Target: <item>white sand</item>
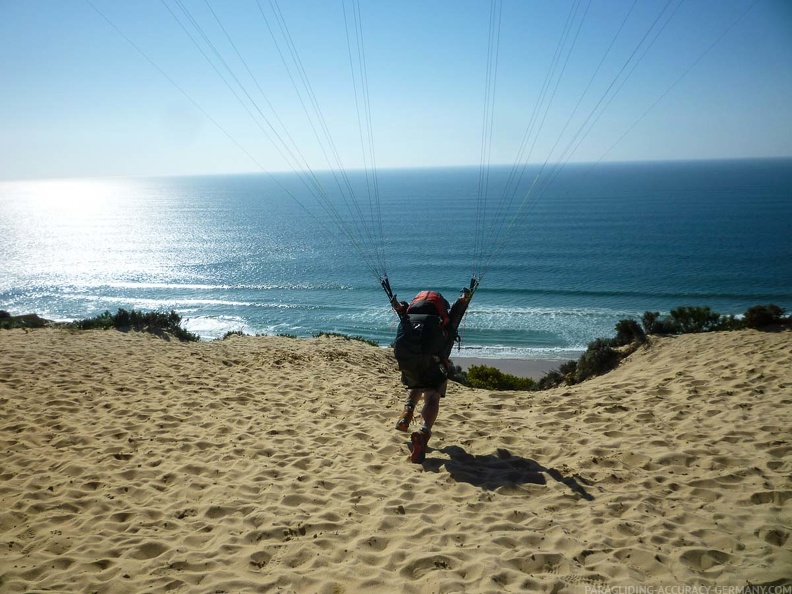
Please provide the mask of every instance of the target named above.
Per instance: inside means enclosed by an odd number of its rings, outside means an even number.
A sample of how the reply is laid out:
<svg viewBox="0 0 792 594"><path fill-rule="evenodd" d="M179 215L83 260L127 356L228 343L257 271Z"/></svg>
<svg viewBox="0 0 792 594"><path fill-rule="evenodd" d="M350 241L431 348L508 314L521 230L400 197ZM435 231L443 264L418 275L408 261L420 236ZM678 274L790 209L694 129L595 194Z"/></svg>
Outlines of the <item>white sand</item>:
<svg viewBox="0 0 792 594"><path fill-rule="evenodd" d="M792 557L792 333L732 332L663 339L633 355L618 370L580 385L536 393L493 393L450 386L424 465L409 464L406 435L392 430L404 395L388 351L337 338L306 339L234 337L222 342L180 344L151 336L110 331L75 332L50 330L0 332L0 592L409 592L586 592L583 587L790 584Z"/></svg>

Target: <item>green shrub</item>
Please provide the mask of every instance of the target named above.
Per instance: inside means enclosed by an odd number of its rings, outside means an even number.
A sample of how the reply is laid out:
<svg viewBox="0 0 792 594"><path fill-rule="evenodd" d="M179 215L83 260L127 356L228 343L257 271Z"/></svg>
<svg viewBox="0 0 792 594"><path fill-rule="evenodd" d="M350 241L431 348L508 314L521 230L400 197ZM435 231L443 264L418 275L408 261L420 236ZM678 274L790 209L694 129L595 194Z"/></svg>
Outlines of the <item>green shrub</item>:
<svg viewBox="0 0 792 594"><path fill-rule="evenodd" d="M557 387L563 384L566 378L559 370L551 370L544 375L538 382L536 387L540 390L544 390Z"/></svg>
<svg viewBox="0 0 792 594"><path fill-rule="evenodd" d="M569 383L574 383L574 375L579 361L573 360L569 360L559 366L558 370L552 370L546 373L537 383L537 387L540 391L562 385L565 381L569 380Z"/></svg>
<svg viewBox="0 0 792 594"><path fill-rule="evenodd" d="M781 307L772 304L766 305L757 305L749 308L745 313L743 319L744 326L748 328L760 328L771 325L782 323L784 311Z"/></svg>
<svg viewBox="0 0 792 594"><path fill-rule="evenodd" d="M353 336L346 335L342 333L320 331L312 335L316 338L325 336L332 337L339 337L348 340L353 340L365 343L370 345L379 347L379 344L376 342L365 338L359 335Z"/></svg>
<svg viewBox="0 0 792 594"><path fill-rule="evenodd" d="M641 320L644 331L648 335L658 334L657 327L657 323L660 316L660 312L654 312L646 311L643 315Z"/></svg>
<svg viewBox="0 0 792 594"><path fill-rule="evenodd" d="M646 334L657 335L663 335L708 332L723 329L734 329L740 325L735 325L735 320L724 317L705 306L682 306L670 311L670 317L661 318L659 312L645 312L642 317L642 324Z"/></svg>
<svg viewBox="0 0 792 594"><path fill-rule="evenodd" d="M108 310L98 316L72 322L71 326L77 329L83 330L104 329L108 329L116 327L116 319ZM123 310L119 310L119 312L127 313Z"/></svg>
<svg viewBox="0 0 792 594"><path fill-rule="evenodd" d="M93 318L72 322L69 326L82 330L115 328L122 331L127 331L131 330L148 332L156 334L166 334L171 335L181 341L199 341L200 339L197 335L189 332L181 327L181 316L174 311L169 313L157 312L142 312L134 310L128 311L120 308L114 316L108 310Z"/></svg>
<svg viewBox="0 0 792 594"><path fill-rule="evenodd" d="M743 329L747 327L743 320L739 320L733 315L726 316L721 316L721 317L717 326L716 331L732 331L736 330Z"/></svg>
<svg viewBox="0 0 792 594"><path fill-rule="evenodd" d="M573 377L575 383L581 382L591 377L604 374L616 367L620 359L619 353L612 348L610 340L604 339L597 339L588 345L587 349L578 361Z"/></svg>
<svg viewBox="0 0 792 594"><path fill-rule="evenodd" d="M707 306L682 306L676 309L671 310L670 314L676 325L679 333L697 333L711 331L717 328L720 321L720 314L715 313Z"/></svg>
<svg viewBox="0 0 792 594"><path fill-rule="evenodd" d="M29 314L14 316L6 311L0 311L0 329L19 329L42 328L51 325L53 322L40 317L36 314Z"/></svg>
<svg viewBox="0 0 792 594"><path fill-rule="evenodd" d="M511 390L524 391L535 390L537 386L535 381L530 378L523 378L504 373L498 369L493 367L480 365L471 365L466 373L467 381L467 385L472 387L493 390Z"/></svg>
<svg viewBox="0 0 792 594"><path fill-rule="evenodd" d="M574 360L569 360L559 366L558 371L561 375L566 376L575 372L577 368L578 361Z"/></svg>
<svg viewBox="0 0 792 594"><path fill-rule="evenodd" d="M678 328L673 320L666 318L660 318L660 313L646 311L642 317L642 324L646 334L649 335L665 335L678 333Z"/></svg>
<svg viewBox="0 0 792 594"><path fill-rule="evenodd" d="M622 320L615 325L616 337L612 340L600 338L590 343L586 351L577 362L571 361L556 370L549 372L537 382L538 389L546 389L559 386L564 383L571 384L577 383L612 370L627 353L620 353L612 347L624 346L635 341L645 341L647 335L662 335L734 330L747 327L754 328L777 324L791 323L791 319L783 317L784 310L778 306L770 304L751 307L745 312L743 320L737 320L734 315L723 316L712 311L709 307L683 306L671 311L669 317L661 317L659 312L646 311L641 318L642 329L634 320Z"/></svg>
<svg viewBox="0 0 792 594"><path fill-rule="evenodd" d="M139 328L133 328L130 312L124 309L118 309L117 313L113 316L110 317L113 323L113 327L121 329L133 329L137 330Z"/></svg>
<svg viewBox="0 0 792 594"><path fill-rule="evenodd" d="M631 344L635 342L645 342L646 338L646 334L638 322L632 319L623 319L617 323L615 327L616 335L612 342L613 346L623 346Z"/></svg>
<svg viewBox="0 0 792 594"><path fill-rule="evenodd" d="M248 336L243 332L238 330L236 331L228 331L219 339L221 340L225 340L233 336Z"/></svg>

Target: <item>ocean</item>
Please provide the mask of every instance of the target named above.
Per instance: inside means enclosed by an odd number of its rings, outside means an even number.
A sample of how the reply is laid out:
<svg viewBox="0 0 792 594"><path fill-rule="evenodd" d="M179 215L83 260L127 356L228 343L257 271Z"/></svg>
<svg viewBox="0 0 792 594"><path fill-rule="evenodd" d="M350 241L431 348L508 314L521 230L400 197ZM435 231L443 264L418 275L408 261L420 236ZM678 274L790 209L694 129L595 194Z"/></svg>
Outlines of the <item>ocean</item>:
<svg viewBox="0 0 792 594"><path fill-rule="evenodd" d="M58 321L86 318L120 308L179 312L187 329L210 341L229 332L309 336L322 331L361 336L387 346L394 336L397 323L375 271L385 271L398 298L408 300L421 289L439 290L452 302L476 272L482 281L463 323L461 357L574 359L595 338L612 336L617 321L684 305L705 305L722 314L741 314L751 305L771 303L792 309L792 159L756 160L568 165L554 177L545 172L529 192L538 168L529 168L515 192L505 191L510 168L491 168L482 194L478 167L379 171L376 199L370 199L365 172L348 172L348 181L360 203L342 202L335 178L326 172L315 175L329 197L323 207L294 174L259 174L137 179L84 179L0 182L0 308L14 314L33 313Z"/></svg>

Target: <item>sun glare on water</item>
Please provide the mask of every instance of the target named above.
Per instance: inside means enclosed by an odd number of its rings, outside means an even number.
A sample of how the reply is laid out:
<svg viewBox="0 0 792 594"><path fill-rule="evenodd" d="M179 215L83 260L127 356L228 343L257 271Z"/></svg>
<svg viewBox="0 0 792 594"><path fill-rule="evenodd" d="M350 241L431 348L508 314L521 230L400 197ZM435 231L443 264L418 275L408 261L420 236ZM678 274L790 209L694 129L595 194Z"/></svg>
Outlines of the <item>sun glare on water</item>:
<svg viewBox="0 0 792 594"><path fill-rule="evenodd" d="M87 210L109 206L116 202L124 186L122 182L107 180L79 179L66 179L62 180L49 180L25 183L25 190L30 206L49 209L50 213L59 215L68 214L78 215Z"/></svg>
<svg viewBox="0 0 792 594"><path fill-rule="evenodd" d="M140 247L149 244L149 227L143 219L147 210L136 201L139 189L135 183L123 180L70 179L7 183L0 186L0 201L9 214L6 228L9 256L21 270L27 270L40 283L48 285L55 283L80 285L106 282L129 270L141 266L153 267L160 263L150 261L145 252L141 253Z"/></svg>

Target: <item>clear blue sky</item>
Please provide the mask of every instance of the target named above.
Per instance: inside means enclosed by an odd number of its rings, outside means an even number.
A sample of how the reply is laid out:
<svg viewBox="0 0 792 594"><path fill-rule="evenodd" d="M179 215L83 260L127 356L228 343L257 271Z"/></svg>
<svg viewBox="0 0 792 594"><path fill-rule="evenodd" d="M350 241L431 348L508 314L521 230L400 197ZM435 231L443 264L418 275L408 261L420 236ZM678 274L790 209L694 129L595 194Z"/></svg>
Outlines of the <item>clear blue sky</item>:
<svg viewBox="0 0 792 594"><path fill-rule="evenodd" d="M577 14L572 1L503 0L490 162L514 163L568 18L572 14L572 35L582 22L568 61L564 53L539 110L529 144L531 161L644 160L792 156L792 1L781 0L638 0L612 50L605 53L633 0L597 0L581 2ZM83 0L0 0L0 179L129 175L138 176L286 170L290 168L167 10L166 5L186 21L175 0L95 1L96 6L192 98L191 102ZM379 167L480 164L490 2L425 0L390 2L360 1L376 161ZM254 106L237 90L256 118L260 108L285 139L278 118L312 169L328 168L255 0L208 0L272 105L271 111L203 0L183 0L185 5L256 102ZM280 7L342 162L349 169L363 164L341 0L281 0ZM658 14L662 21L674 14L623 86L617 75ZM615 79L619 91L601 114L594 109ZM275 27L269 0L259 2ZM586 95L582 95L603 57L603 62ZM729 31L729 26L750 7L746 15ZM633 124L630 133L608 151ZM224 128L231 140L203 112ZM640 122L641 115L662 97Z"/></svg>

